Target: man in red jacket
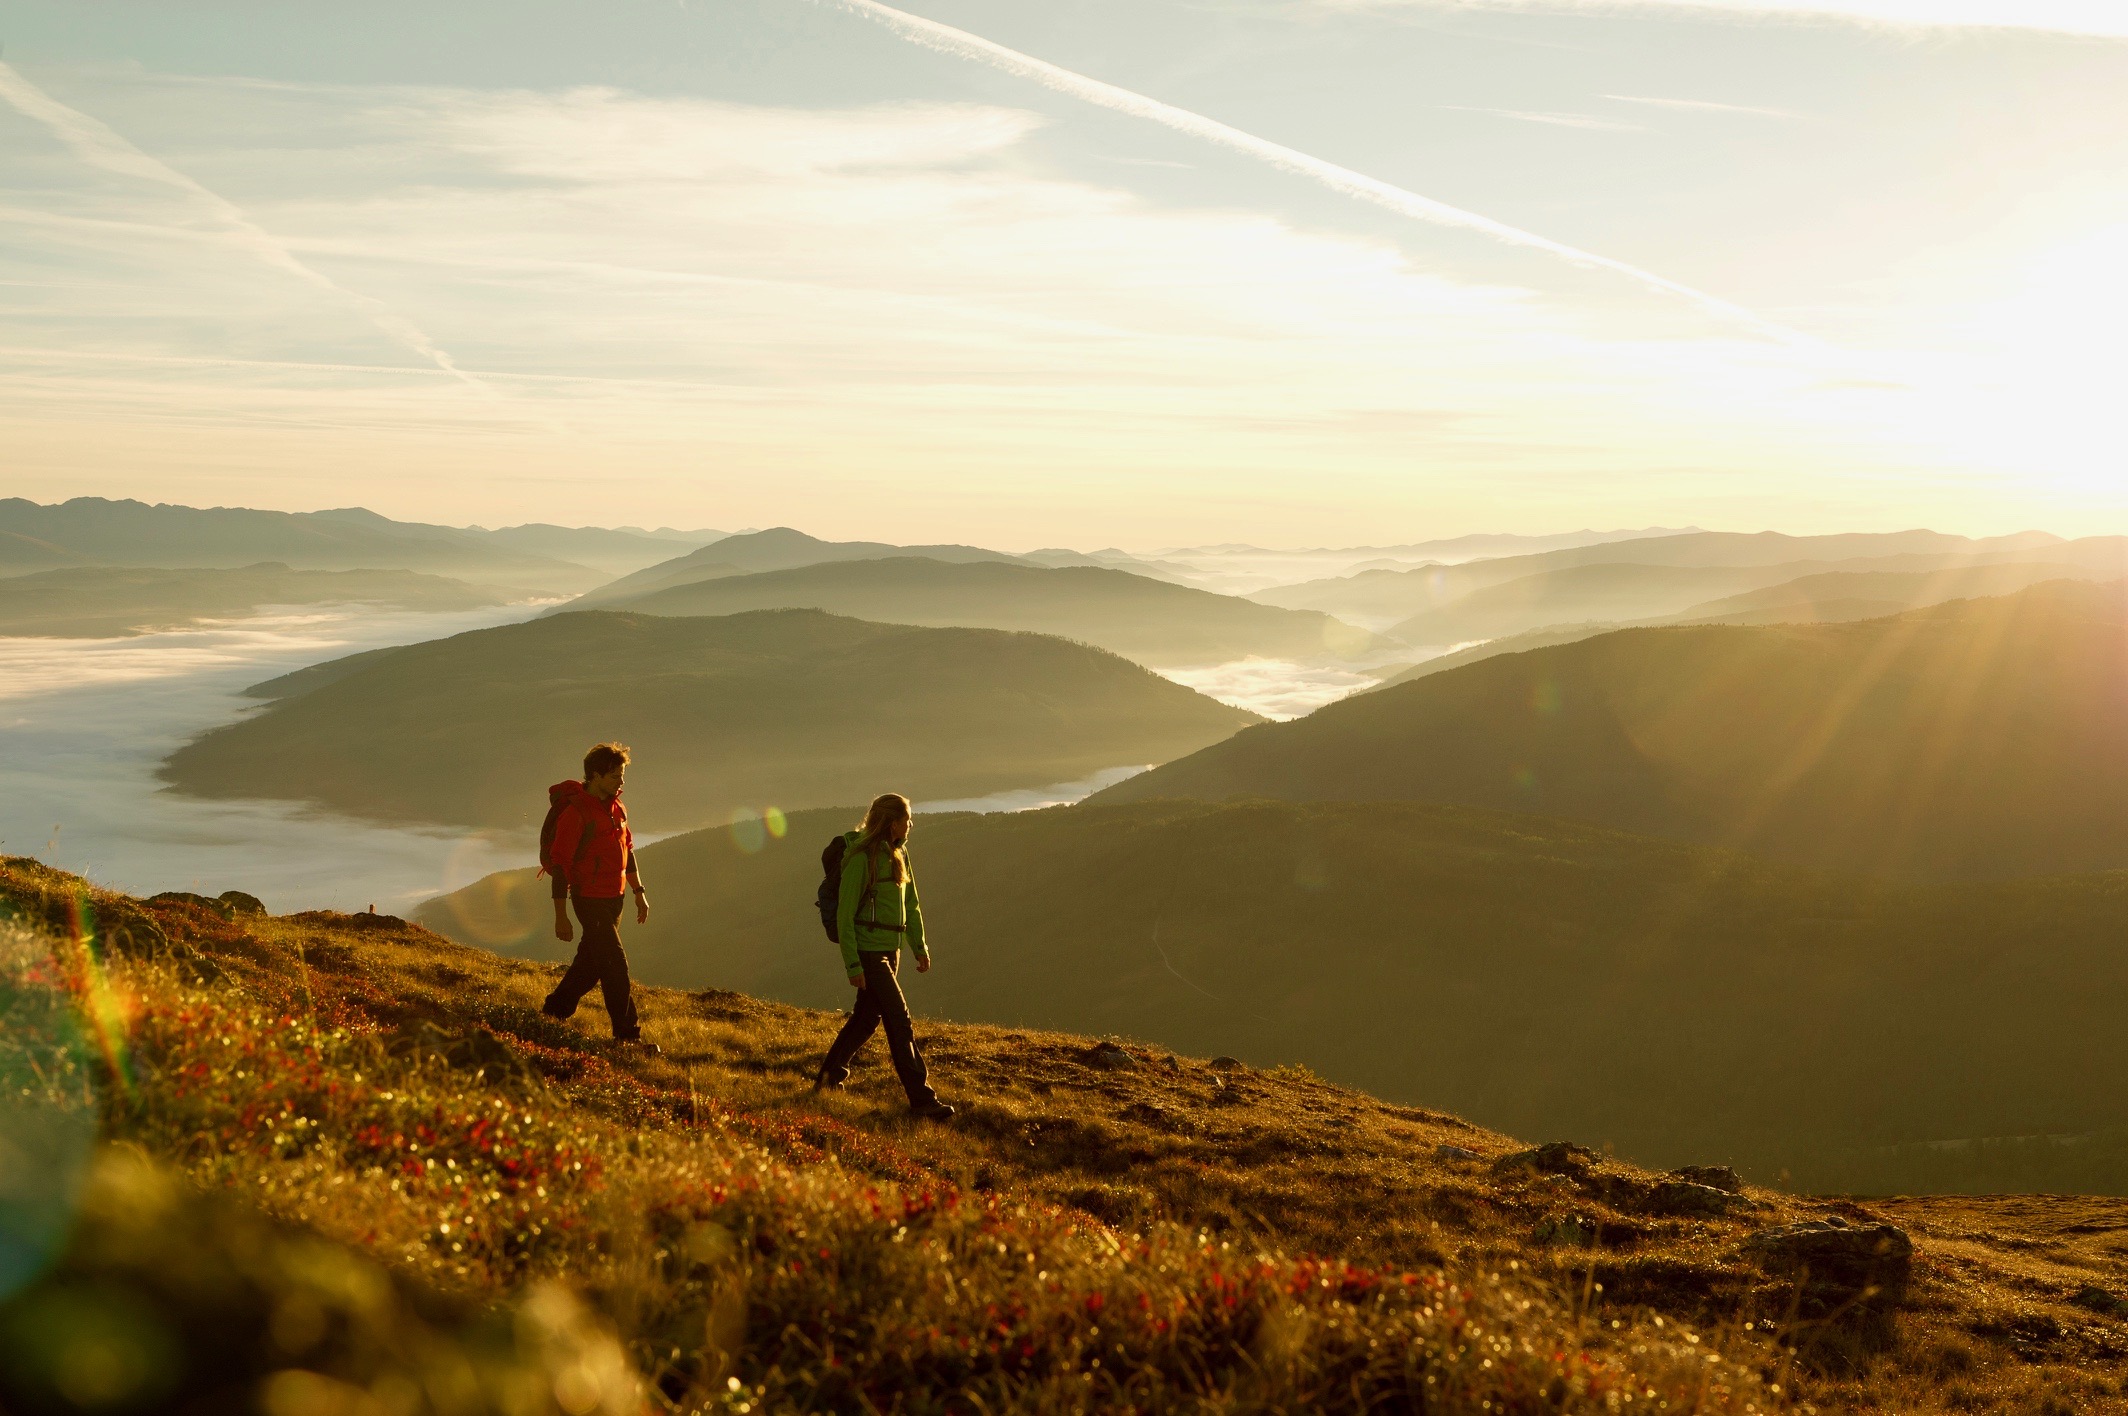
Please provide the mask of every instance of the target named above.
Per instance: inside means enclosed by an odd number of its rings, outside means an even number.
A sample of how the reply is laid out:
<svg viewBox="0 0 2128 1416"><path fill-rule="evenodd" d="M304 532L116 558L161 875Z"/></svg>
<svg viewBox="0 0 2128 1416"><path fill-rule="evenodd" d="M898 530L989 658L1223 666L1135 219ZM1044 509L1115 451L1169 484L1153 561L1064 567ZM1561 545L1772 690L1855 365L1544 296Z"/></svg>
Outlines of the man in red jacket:
<svg viewBox="0 0 2128 1416"><path fill-rule="evenodd" d="M626 745L604 742L592 748L583 761L583 781L565 781L550 787L550 801L558 808L550 858L556 937L567 943L574 937L568 910L572 901L584 935L568 971L545 1001L542 1011L555 1018L569 1018L594 984L600 986L616 1040L636 1044L655 1053L656 1045L641 1040L626 959L617 931L624 903L624 888L633 891L638 924L648 923L649 903L638 870L625 808L619 800L630 755Z"/></svg>

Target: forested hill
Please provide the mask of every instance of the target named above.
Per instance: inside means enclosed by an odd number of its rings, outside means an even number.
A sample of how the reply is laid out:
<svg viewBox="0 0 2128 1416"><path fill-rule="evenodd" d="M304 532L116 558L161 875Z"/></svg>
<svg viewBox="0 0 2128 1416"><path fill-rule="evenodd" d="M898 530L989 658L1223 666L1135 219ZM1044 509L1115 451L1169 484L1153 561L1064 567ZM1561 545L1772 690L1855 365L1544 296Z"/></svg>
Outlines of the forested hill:
<svg viewBox="0 0 2128 1416"><path fill-rule="evenodd" d="M350 665L326 665L280 680L271 707L182 747L165 764L169 781L193 794L307 799L372 818L494 826L537 824L550 783L574 775L589 743L620 738L638 753L626 798L639 829L656 833L729 820L735 809L795 809L870 797L889 786L923 799L961 798L1080 780L1110 768L1168 761L1258 720L1108 652L1054 637L979 629L881 625L802 609L699 618L584 611L363 655Z"/></svg>

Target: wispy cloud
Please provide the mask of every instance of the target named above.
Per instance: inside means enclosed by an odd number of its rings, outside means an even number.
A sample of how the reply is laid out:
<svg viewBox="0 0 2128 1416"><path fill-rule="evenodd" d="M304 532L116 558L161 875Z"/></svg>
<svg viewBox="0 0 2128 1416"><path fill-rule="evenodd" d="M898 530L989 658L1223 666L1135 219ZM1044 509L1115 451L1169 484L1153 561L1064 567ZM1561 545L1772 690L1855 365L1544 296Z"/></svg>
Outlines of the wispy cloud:
<svg viewBox="0 0 2128 1416"><path fill-rule="evenodd" d="M1570 112L1548 112L1477 106L1438 104L1443 110L1482 114L1507 118L1530 123L1579 129L1628 132L1645 132L1644 125Z"/></svg>
<svg viewBox="0 0 2128 1416"><path fill-rule="evenodd" d="M1632 11L1712 14L1740 19L1851 23L1910 28L1995 28L2034 30L2101 37L2128 38L2128 7L2119 0L1314 0L1325 8L1357 10L1415 7L1465 9L1627 13Z"/></svg>
<svg viewBox="0 0 2128 1416"><path fill-rule="evenodd" d="M1620 260L1596 254L1422 195L1246 132L1207 117L1051 64L959 29L870 0L825 0L929 49L978 62L1083 101L1155 123L1260 160L1344 194L1430 224L1478 232L1504 243L1546 253L1581 267L1614 272L1654 290L1686 299L1711 313L1783 342L1800 343L1804 338L1736 304Z"/></svg>
<svg viewBox="0 0 2128 1416"><path fill-rule="evenodd" d="M504 401L468 400L438 366L406 359L279 279L167 185L117 180L40 141L1 108L0 184L47 210L1 209L0 277L72 281L68 292L0 291L10 335L0 354L0 445L9 448L9 489L44 499L79 491L274 504L324 482L405 513L471 521L499 500L593 520L621 499L700 505L743 525L788 519L792 486L832 489L817 505L872 507L910 539L993 538L1031 518L1098 529L1126 507L1135 525L1201 532L1220 506L1295 536L1326 536L1360 504L1382 517L1494 521L1614 485L1631 503L1704 506L1707 487L1771 488L1838 507L1907 493L1920 458L1880 431L1915 391L1827 379L1867 371L1707 325L1689 307L1578 282L1572 303L1464 276L1380 238L1121 187L1099 163L1060 171L1060 131L1035 144L1045 118L997 103L899 103L816 110L609 91L334 86L295 91L80 76L82 106L165 143L299 260L382 296L443 336L465 372L508 392ZM823 532L877 532L824 510ZM527 410L565 419L562 436L532 425Z"/></svg>
<svg viewBox="0 0 2128 1416"><path fill-rule="evenodd" d="M370 89L202 94L129 78L122 101L208 171L244 173L246 210L299 259L379 291L452 340L464 371L509 393L502 402L464 400L433 365L394 366L255 275L256 261L204 221L173 220L164 194L17 144L0 144L0 185L41 193L42 219L11 223L0 275L81 281L78 296L9 298L10 346L0 350L0 431L14 488L271 503L293 466L401 508L447 503L467 518L494 497L713 496L735 521L772 521L793 478L854 490L890 484L909 527L981 506L1101 506L1198 525L1206 468L1249 488L1250 503L1290 496L1292 466L1336 467L1373 503L1404 505L1428 460L1525 479L1600 460L1650 478L1792 456L1795 410L1752 407L1754 386L1793 387L1819 359L1688 320L1630 290L1573 305L1430 270L1388 242L1296 227L1260 213L1159 202L1029 160L1040 116L992 105L930 103L818 111L617 93ZM563 417L566 436L529 426L526 411Z"/></svg>
<svg viewBox="0 0 2128 1416"><path fill-rule="evenodd" d="M467 374L413 322L383 307L377 300L351 290L299 259L285 244L251 220L241 209L194 179L145 152L100 121L51 97L6 63L0 61L0 97L25 116L44 125L82 160L111 173L173 188L185 194L214 219L222 237L268 265L329 293L359 310L377 329L472 387L487 390Z"/></svg>
<svg viewBox="0 0 2128 1416"><path fill-rule="evenodd" d="M1742 115L1788 120L1799 116L1789 110L1700 100L1611 94L1598 95L1607 101L1679 110Z"/></svg>

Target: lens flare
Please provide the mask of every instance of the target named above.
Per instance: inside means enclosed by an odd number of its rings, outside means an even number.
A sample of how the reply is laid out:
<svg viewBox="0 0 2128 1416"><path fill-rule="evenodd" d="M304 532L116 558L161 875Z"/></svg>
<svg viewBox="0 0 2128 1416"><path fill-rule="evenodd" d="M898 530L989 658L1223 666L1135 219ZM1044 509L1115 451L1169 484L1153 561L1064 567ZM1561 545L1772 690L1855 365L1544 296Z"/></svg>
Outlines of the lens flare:
<svg viewBox="0 0 2128 1416"><path fill-rule="evenodd" d="M738 808L733 812L729 830L735 845L744 854L751 855L759 852L766 844L768 832L761 816L749 808Z"/></svg>
<svg viewBox="0 0 2128 1416"><path fill-rule="evenodd" d="M83 1037L83 1019L69 988L72 966L62 956L72 950L0 917L0 1301L35 1281L58 1253L76 1213L96 1135L97 1114L90 1051Z"/></svg>
<svg viewBox="0 0 2128 1416"><path fill-rule="evenodd" d="M768 835L774 839L781 840L787 835L788 823L785 813L778 807L770 806L764 809L763 818Z"/></svg>
<svg viewBox="0 0 2128 1416"><path fill-rule="evenodd" d="M130 1009L127 1002L113 986L98 954L93 904L85 891L76 893L69 914L70 937L67 942L72 959L73 990L91 1041L103 1058L110 1076L127 1099L135 1095L132 1063L127 1038Z"/></svg>
<svg viewBox="0 0 2128 1416"><path fill-rule="evenodd" d="M442 897L453 922L463 937L496 949L515 944L534 933L541 922L550 898L547 879L536 879L530 869L492 873Z"/></svg>

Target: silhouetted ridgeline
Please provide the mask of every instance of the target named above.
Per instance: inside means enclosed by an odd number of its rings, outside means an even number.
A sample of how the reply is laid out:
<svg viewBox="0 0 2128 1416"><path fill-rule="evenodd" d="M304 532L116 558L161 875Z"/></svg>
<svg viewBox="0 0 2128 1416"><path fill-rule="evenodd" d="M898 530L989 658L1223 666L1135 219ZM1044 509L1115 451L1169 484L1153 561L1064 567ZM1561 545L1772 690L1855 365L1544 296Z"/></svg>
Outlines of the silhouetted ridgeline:
<svg viewBox="0 0 2128 1416"><path fill-rule="evenodd" d="M1998 599L1957 602L1886 619L1828 625L1635 629L1482 661L1333 704L1298 722L1266 725L1108 790L1099 799L1428 800L1543 813L1657 835L1737 846L1778 858L1836 868L1949 878L1996 877L2107 869L2128 865L2128 620L2121 586L2056 582Z"/></svg>
<svg viewBox="0 0 2128 1416"><path fill-rule="evenodd" d="M1919 1143L2128 1129L2128 1077L2111 1022L2128 1002L2128 874L1942 888L1819 874L1728 853L1550 820L1410 803L1257 803L1082 806L1016 815L923 816L911 841L939 966L911 988L920 1013L968 1021L1142 1037L1183 1051L1228 1053L1259 1065L1291 1062L1395 1100L1441 1107L1519 1134L1574 1137L1653 1165L1719 1160L1801 1185L1896 1191L1924 1174L1940 1189L1985 1172ZM651 924L624 932L639 977L672 986L722 988L814 1006L841 1006L849 992L809 907L821 842L855 818L854 809L797 816L784 840L713 829L662 842L643 852L657 903ZM530 870L493 877L422 908L421 919L454 937L540 958L566 957ZM2028 1187L2128 1192L2128 1151L2118 1144L2054 1148L2024 1172Z"/></svg>
<svg viewBox="0 0 2128 1416"><path fill-rule="evenodd" d="M727 537L694 551L664 560L598 588L582 598L580 607L617 607L622 602L660 591L720 577L761 573L836 562L913 556L950 564L977 561L1019 562L1019 557L978 547L951 544L906 546L862 541L832 543L784 526ZM781 604L749 606L753 608L787 608Z"/></svg>
<svg viewBox="0 0 2128 1416"><path fill-rule="evenodd" d="M493 540L483 531L394 521L361 508L295 513L237 508L201 508L85 497L48 506L17 498L0 499L0 575L77 565L183 568L237 568L271 560L301 569L407 569L468 579L479 583L553 592L580 592L609 578L602 571Z"/></svg>
<svg viewBox="0 0 2128 1416"><path fill-rule="evenodd" d="M0 636L109 637L182 626L204 619L247 615L265 606L361 603L386 608L438 611L463 610L506 603L504 594L450 579L404 571L298 571L275 563L228 570L171 570L93 567L63 569L0 578Z"/></svg>
<svg viewBox="0 0 2128 1416"><path fill-rule="evenodd" d="M1253 656L1313 661L1362 657L1392 648L1378 637L1320 613L1281 609L1106 567L1035 567L988 560L952 563L912 556L898 556L699 581L633 598L618 599L605 592L590 598L613 607L660 615L719 615L752 610L803 607L885 621L936 626L964 625L1055 634L1092 643L1144 663L1200 665ZM706 549L720 553L727 542Z"/></svg>
<svg viewBox="0 0 2128 1416"><path fill-rule="evenodd" d="M574 774L588 744L619 737L639 754L626 797L639 830L668 830L727 820L734 809L800 808L870 796L883 779L924 799L963 797L1081 779L1106 768L1165 760L1218 740L1256 719L1101 650L1042 635L880 625L800 609L698 619L586 611L369 654L342 677L329 665L281 680L272 707L184 746L165 764L169 781L193 794L308 799L372 818L505 826L539 821L548 783Z"/></svg>

